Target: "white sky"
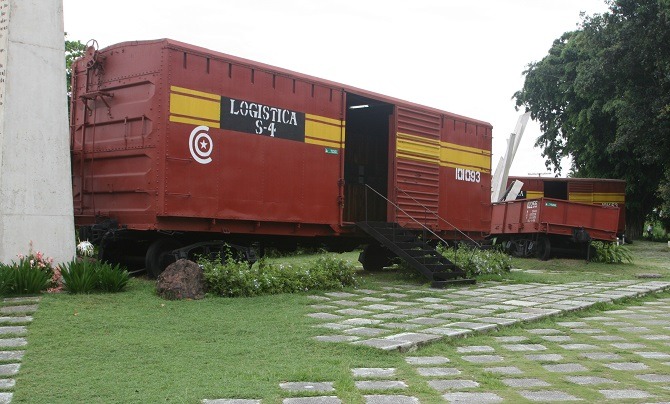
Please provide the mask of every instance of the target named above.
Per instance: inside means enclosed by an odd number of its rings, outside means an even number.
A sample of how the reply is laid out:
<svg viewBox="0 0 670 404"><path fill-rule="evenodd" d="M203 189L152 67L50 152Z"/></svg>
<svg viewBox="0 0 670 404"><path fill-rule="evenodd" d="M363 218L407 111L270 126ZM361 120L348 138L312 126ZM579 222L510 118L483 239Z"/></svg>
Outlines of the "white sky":
<svg viewBox="0 0 670 404"><path fill-rule="evenodd" d="M539 60L546 55L554 40L567 31L574 30L580 21L580 12L601 13L607 10L604 0L309 0L133 0L98 1L84 0L63 0L65 27L69 39L84 42L96 38L101 48L123 41L169 38L357 87L489 122L493 125L493 168L504 153L507 139L521 112L515 112L512 95L523 86L522 72L528 63ZM510 172L513 176L546 171L540 150L532 146L540 134L539 123L529 122ZM564 176L569 167L563 166Z"/></svg>

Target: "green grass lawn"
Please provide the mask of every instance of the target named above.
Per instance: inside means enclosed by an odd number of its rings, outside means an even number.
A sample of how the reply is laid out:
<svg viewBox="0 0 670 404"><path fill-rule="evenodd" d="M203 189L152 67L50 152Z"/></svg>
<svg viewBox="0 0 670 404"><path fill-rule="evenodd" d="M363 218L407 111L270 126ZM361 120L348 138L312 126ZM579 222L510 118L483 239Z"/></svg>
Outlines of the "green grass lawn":
<svg viewBox="0 0 670 404"><path fill-rule="evenodd" d="M359 363L387 366L392 358L377 351L314 342L310 339L317 331L309 325L313 320L305 316L308 300L304 295L283 295L241 299L209 298L199 301L164 301L153 294L153 282L135 279L127 292L115 295L45 295L29 329L29 345L21 367L13 402L49 403L62 402L110 403L115 402L174 402L195 403L202 399L227 397L277 399L283 395L277 384L282 381L335 381L346 384L352 381L341 378Z"/></svg>
<svg viewBox="0 0 670 404"><path fill-rule="evenodd" d="M13 402L46 403L150 403L164 402L196 403L205 398L246 398L263 399L265 403L281 402L282 398L300 395L280 390L279 383L285 381L334 381L338 396L346 403L363 403L363 397L355 387L350 369L356 367L396 367L399 380L407 380L410 388L401 393L418 397L422 403L434 402L439 396L405 363L403 355L344 344L322 343L311 339L323 331L311 326L318 322L306 316L313 301L305 295L279 295L250 298L227 298L211 297L198 301L165 301L155 295L153 282L143 279L133 279L127 291L119 294L72 295L64 294L43 295L33 321L28 328L28 344L14 391ZM514 260L514 267L547 271L542 273L515 272L501 280L516 282L561 282L584 279L612 280L629 279L642 272L660 273L667 279L670 274L670 252L665 244L637 242L631 248L635 257L635 263L622 265L587 264L576 260ZM389 271L375 274L361 274L361 288L378 288L394 284L426 284L425 280ZM310 260L314 255L274 259L285 262ZM341 257L355 261L358 254L349 252Z"/></svg>

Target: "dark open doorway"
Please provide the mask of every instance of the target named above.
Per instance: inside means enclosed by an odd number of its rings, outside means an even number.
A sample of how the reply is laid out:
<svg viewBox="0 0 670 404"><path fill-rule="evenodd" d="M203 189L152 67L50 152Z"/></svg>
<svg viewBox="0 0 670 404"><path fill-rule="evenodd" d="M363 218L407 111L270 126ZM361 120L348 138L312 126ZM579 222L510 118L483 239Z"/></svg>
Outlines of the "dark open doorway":
<svg viewBox="0 0 670 404"><path fill-rule="evenodd" d="M366 194L366 184L388 198L388 157L389 149L390 121L389 117L393 114L394 109L393 105L347 92L346 117L346 130L344 171L345 181L345 200L343 217L345 222L372 221L387 221L387 201L368 189Z"/></svg>
<svg viewBox="0 0 670 404"><path fill-rule="evenodd" d="M568 185L567 181L544 181L544 197L564 200L568 200Z"/></svg>

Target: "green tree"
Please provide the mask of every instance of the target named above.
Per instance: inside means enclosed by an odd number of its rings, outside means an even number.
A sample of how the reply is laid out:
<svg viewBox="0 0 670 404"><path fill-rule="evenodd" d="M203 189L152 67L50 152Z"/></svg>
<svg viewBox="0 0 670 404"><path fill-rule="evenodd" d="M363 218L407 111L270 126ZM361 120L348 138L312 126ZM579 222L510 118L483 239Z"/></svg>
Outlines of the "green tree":
<svg viewBox="0 0 670 404"><path fill-rule="evenodd" d="M575 176L586 177L619 178L627 181L627 233L635 239L642 234L645 216L661 203L662 189L670 180L664 173L670 172L670 45L670 0L608 0L609 12L592 16L584 16L578 30L564 34L554 42L547 56L538 62L531 63L525 73L524 87L514 95L518 107L524 107L541 126L543 133L536 141L536 145L542 148L547 166L561 172L560 159L568 155L572 157L572 171Z"/></svg>
<svg viewBox="0 0 670 404"><path fill-rule="evenodd" d="M67 34L65 34L65 52L66 70L67 92L69 101L71 94L72 65L75 60L80 57L84 55L86 49L86 45L82 43L78 40L74 41L67 40Z"/></svg>

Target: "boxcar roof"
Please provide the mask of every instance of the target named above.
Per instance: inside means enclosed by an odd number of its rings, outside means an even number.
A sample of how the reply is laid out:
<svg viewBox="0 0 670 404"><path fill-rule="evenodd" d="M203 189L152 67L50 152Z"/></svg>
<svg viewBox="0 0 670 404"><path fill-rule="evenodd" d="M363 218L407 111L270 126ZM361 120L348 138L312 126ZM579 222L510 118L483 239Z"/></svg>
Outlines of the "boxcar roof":
<svg viewBox="0 0 670 404"><path fill-rule="evenodd" d="M329 87L341 88L346 92L352 93L392 104L423 109L462 120L466 122L486 126L492 129L492 125L488 122L471 118L419 104L410 102L381 94L308 75L239 57L234 56L178 41L170 39L164 38L163 39L127 41L108 46L100 51L104 51L122 47L129 46L155 43L156 44L162 43L167 47L171 49L180 50L209 57L219 58L228 61L254 68L266 70Z"/></svg>
<svg viewBox="0 0 670 404"><path fill-rule="evenodd" d="M510 175L509 178L518 179L522 181L524 180L539 180L557 182L584 182L588 181L593 182L593 181L602 182L618 182L625 183L625 180L617 179L591 178L585 178L551 177L525 176L514 176Z"/></svg>

